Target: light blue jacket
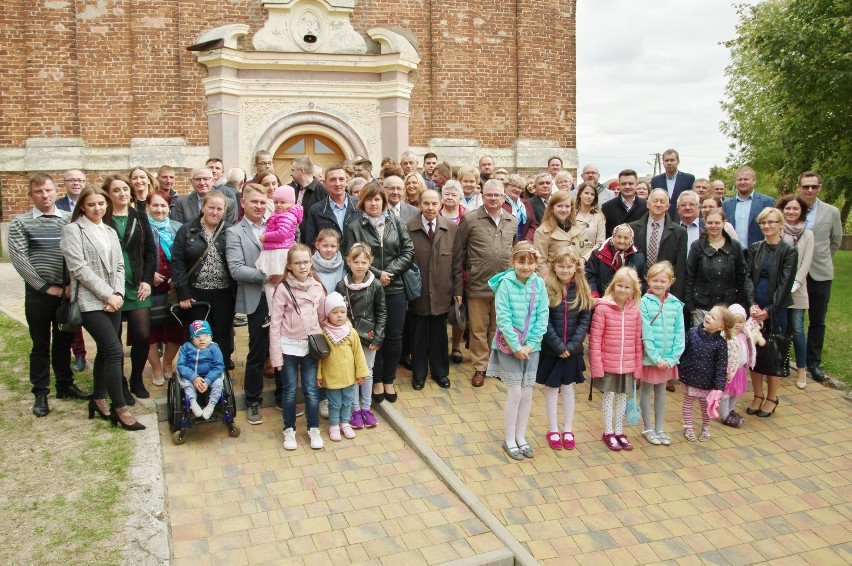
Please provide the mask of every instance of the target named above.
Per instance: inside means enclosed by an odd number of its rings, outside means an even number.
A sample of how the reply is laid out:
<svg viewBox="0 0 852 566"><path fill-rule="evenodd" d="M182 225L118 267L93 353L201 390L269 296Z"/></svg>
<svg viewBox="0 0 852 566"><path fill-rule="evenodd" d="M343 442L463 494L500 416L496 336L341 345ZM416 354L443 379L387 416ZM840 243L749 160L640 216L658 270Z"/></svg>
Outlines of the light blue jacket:
<svg viewBox="0 0 852 566"><path fill-rule="evenodd" d="M660 361L665 360L671 368L678 364L685 347L685 334L683 309L685 304L669 292L663 302L652 293L643 294L640 304L640 310L642 317L642 332L644 351L643 364L647 366L655 365Z"/></svg>
<svg viewBox="0 0 852 566"><path fill-rule="evenodd" d="M509 346L514 353L523 345L527 345L534 351L540 351L542 339L547 329L549 312L547 291L543 279L534 273L528 278L526 284L522 284L516 277L514 269L509 269L490 278L488 284L495 294L495 307L497 327L502 331ZM518 343L518 334L514 331L523 332L529 307L533 286L535 286L536 293L525 344ZM492 349L497 349L496 340L492 342Z"/></svg>

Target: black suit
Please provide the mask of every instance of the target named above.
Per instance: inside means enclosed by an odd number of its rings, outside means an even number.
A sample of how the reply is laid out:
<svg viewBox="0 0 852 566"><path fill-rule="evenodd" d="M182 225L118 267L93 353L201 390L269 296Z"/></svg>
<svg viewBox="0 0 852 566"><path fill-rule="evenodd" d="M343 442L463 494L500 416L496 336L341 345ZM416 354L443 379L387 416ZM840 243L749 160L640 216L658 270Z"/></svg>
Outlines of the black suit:
<svg viewBox="0 0 852 566"><path fill-rule="evenodd" d="M315 250L315 240L320 231L325 228L329 228L333 229L339 233L342 246L343 236L347 225L353 218L357 212L354 206L354 201L350 195L345 196L346 209L344 215L343 226L343 230L338 226L330 201L330 197L325 199L313 206L305 213L304 229L302 233L302 242L310 246L312 250Z"/></svg>
<svg viewBox="0 0 852 566"><path fill-rule="evenodd" d="M547 205L547 202L543 200L540 196L536 195L529 199L532 206L535 217L538 224L540 224Z"/></svg>
<svg viewBox="0 0 852 566"><path fill-rule="evenodd" d="M602 205L601 210L606 220L606 238L610 237L614 228L619 225L625 223L630 223L644 216L647 212L647 208L646 201L639 197L635 197L633 205L628 212L621 197L619 196L608 201Z"/></svg>
<svg viewBox="0 0 852 566"><path fill-rule="evenodd" d="M677 171L675 175L675 184L671 194L669 196L670 202L669 215L673 220L677 220L677 201L679 196L683 191L691 189L695 181L694 175L680 171ZM660 188L667 191L667 180L665 172L653 177L651 181L651 189Z"/></svg>
<svg viewBox="0 0 852 566"><path fill-rule="evenodd" d="M661 234L661 239L658 245L657 262L668 261L673 265L675 273L675 281L670 291L680 300L685 301L685 292L687 257L687 234L685 229L665 214ZM634 232L634 244L647 257L648 220L650 215L646 213L642 218L629 224ZM646 264L645 271L651 266ZM642 287L647 288L647 283Z"/></svg>

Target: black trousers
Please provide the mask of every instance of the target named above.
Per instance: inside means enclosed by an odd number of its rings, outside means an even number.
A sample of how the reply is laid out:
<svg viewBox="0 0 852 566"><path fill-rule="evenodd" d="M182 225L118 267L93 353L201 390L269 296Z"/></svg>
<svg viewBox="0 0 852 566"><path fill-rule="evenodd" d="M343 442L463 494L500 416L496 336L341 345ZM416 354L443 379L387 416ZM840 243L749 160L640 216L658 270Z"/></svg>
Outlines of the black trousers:
<svg viewBox="0 0 852 566"><path fill-rule="evenodd" d="M373 371L374 384L379 383L392 384L394 380L402 349L402 337L406 316L406 308L407 302L404 293L385 295L387 314L385 332L385 336L382 347L377 351Z"/></svg>
<svg viewBox="0 0 852 566"><path fill-rule="evenodd" d="M25 296L25 317L28 323L32 346L30 357L30 378L33 395L45 395L50 393L50 368L52 364L57 392L66 389L73 384L73 374L70 367L71 357L70 347L75 333L60 331L56 321L56 312L61 302L60 298L40 293L27 286Z"/></svg>
<svg viewBox="0 0 852 566"><path fill-rule="evenodd" d="M268 313L267 299L262 295L254 312L247 316L249 338L245 369L244 386L246 407L256 403L261 403L264 384L263 379L264 364L269 350L269 328L263 328L263 323Z"/></svg>
<svg viewBox="0 0 852 566"><path fill-rule="evenodd" d="M808 275L807 280L807 286L809 305L808 312L809 324L807 334L807 341L806 358L808 367L821 364L821 359L825 335L825 321L830 298L832 281L815 281Z"/></svg>
<svg viewBox="0 0 852 566"><path fill-rule="evenodd" d="M209 302L211 306L210 312L207 319L212 329L212 338L221 349L226 366L233 352L233 319L235 312L235 297L231 289L200 289L191 287L191 297L197 301ZM190 310L194 321L203 319L206 313L206 308L193 306Z"/></svg>
<svg viewBox="0 0 852 566"><path fill-rule="evenodd" d="M109 313L101 310L82 313L83 325L86 330L94 340L97 346L97 351L93 367L94 399L104 399L108 396L115 408L120 408L126 405L122 387L123 361L123 349L120 337L121 319L121 311Z"/></svg>
<svg viewBox="0 0 852 566"><path fill-rule="evenodd" d="M427 316L416 315L409 311L407 316L411 318L412 322L412 375L414 380L425 380L428 369L433 377L446 377L449 373L448 338L447 329L447 314Z"/></svg>

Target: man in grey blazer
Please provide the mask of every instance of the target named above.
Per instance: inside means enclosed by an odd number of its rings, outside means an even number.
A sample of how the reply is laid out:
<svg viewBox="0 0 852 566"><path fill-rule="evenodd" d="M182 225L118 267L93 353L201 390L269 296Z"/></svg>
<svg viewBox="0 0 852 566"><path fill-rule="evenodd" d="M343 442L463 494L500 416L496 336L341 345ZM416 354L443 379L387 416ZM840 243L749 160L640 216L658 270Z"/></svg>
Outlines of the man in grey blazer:
<svg viewBox="0 0 852 566"><path fill-rule="evenodd" d="M799 177L797 188L800 195L810 208L806 218L806 227L814 233L814 250L812 262L807 278L807 288L809 304L809 326L807 334L807 367L815 381L825 381L825 375L821 367L821 358L825 334L825 322L834 272L832 257L839 248L842 240L842 227L840 214L838 209L818 198L822 188L820 175L813 171L804 171Z"/></svg>
<svg viewBox="0 0 852 566"><path fill-rule="evenodd" d="M383 185L387 194L388 206L388 210L402 220L403 223L407 223L411 219L419 215L421 210L403 201L404 189L404 183L402 179L396 175L392 175L383 179Z"/></svg>
<svg viewBox="0 0 852 566"><path fill-rule="evenodd" d="M226 252L227 264L232 277L237 283L236 312L247 313L249 337L248 350L245 366L244 388L246 400L247 423L255 425L263 422L259 411L263 390L263 376L264 362L268 354L269 342L268 327L264 328L264 321L269 314L267 302L261 286L271 278L254 266L262 248L259 237L265 229L266 193L250 185L243 190L241 203L245 213L241 221L228 229Z"/></svg>
<svg viewBox="0 0 852 566"><path fill-rule="evenodd" d="M191 222L199 216L201 208L201 198L212 190L213 178L212 171L207 167L192 169L190 178L194 191L180 198L173 204L169 215L171 219L185 224ZM237 213L236 202L226 196L226 212L224 218L229 225L237 222Z"/></svg>

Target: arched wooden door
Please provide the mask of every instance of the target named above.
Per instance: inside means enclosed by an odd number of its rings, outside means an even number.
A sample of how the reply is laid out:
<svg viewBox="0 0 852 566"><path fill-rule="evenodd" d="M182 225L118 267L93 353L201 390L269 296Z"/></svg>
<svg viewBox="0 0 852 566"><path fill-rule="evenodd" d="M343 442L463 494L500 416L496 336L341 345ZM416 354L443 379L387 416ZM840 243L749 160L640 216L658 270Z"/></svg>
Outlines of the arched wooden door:
<svg viewBox="0 0 852 566"><path fill-rule="evenodd" d="M283 183L290 179L290 164L294 158L305 155L309 157L313 163L324 169L331 165L341 164L345 159L343 151L336 143L327 137L319 134L299 134L288 139L278 147L273 158L275 171Z"/></svg>

